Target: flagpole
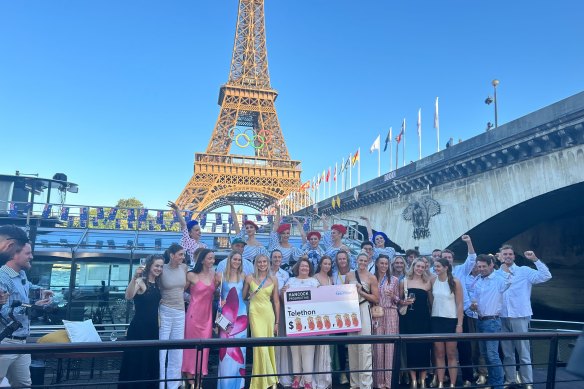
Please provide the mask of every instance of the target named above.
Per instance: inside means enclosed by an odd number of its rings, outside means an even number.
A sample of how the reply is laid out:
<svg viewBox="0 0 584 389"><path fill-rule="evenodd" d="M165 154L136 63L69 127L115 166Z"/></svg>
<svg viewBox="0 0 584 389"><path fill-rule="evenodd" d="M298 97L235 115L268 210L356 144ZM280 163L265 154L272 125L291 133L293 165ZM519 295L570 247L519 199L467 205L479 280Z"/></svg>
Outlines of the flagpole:
<svg viewBox="0 0 584 389"><path fill-rule="evenodd" d="M389 134L389 140L390 138L389 146L390 148L389 153L389 157L390 163L389 170L391 173L392 169L392 140L393 142L392 133L392 127L390 127Z"/></svg>
<svg viewBox="0 0 584 389"><path fill-rule="evenodd" d="M397 142L396 147L396 170L398 169L399 165L399 142Z"/></svg>
<svg viewBox="0 0 584 389"><path fill-rule="evenodd" d="M358 185L360 185L360 159L361 161L360 146L358 149L358 155L357 153L358 158L357 163L358 161Z"/></svg>
<svg viewBox="0 0 584 389"><path fill-rule="evenodd" d="M353 168L352 160L352 156L350 153L349 158L349 189L352 188L352 166Z"/></svg>
<svg viewBox="0 0 584 389"><path fill-rule="evenodd" d="M406 159L405 147L406 141L406 121L404 117L403 126L403 140L402 149L403 167L405 167Z"/></svg>
<svg viewBox="0 0 584 389"><path fill-rule="evenodd" d="M331 197L331 186L333 177L331 177L331 167L329 166L328 174L329 178L329 197Z"/></svg>
<svg viewBox="0 0 584 389"><path fill-rule="evenodd" d="M378 177L380 177L380 153L381 151L379 146L378 151Z"/></svg>
<svg viewBox="0 0 584 389"><path fill-rule="evenodd" d="M341 171L341 179L342 181L341 186L341 190L344 191L345 185L345 168L344 170L345 162L344 157L342 158Z"/></svg>
<svg viewBox="0 0 584 389"><path fill-rule="evenodd" d="M421 109L420 107L418 114L418 129L419 147L419 160L423 159L422 158L422 135L421 130L422 132L421 123Z"/></svg>
<svg viewBox="0 0 584 389"><path fill-rule="evenodd" d="M437 152L441 151L440 150L439 131L439 108L438 97L436 97L435 106L435 114L434 127L436 128L437 146Z"/></svg>
<svg viewBox="0 0 584 389"><path fill-rule="evenodd" d="M338 162L335 162L335 177L334 175L335 183L335 195L339 194L338 193Z"/></svg>

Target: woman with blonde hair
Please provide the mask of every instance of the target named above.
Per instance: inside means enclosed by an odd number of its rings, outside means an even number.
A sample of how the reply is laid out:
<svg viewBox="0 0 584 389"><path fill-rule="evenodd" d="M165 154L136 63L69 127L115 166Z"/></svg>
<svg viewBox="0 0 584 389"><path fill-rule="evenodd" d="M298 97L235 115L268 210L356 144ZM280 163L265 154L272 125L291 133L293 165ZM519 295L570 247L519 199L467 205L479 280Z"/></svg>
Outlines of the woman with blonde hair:
<svg viewBox="0 0 584 389"><path fill-rule="evenodd" d="M426 263L421 257L414 259L405 277L400 283L401 304L409 306L407 313L400 318L400 333L405 334L428 334L430 331L430 314L429 303L432 285L431 280L426 271ZM409 369L411 388L425 388L426 369L430 364L430 343L424 343L412 342L407 344L406 348L407 360L407 366ZM419 377L416 375L419 370Z"/></svg>
<svg viewBox="0 0 584 389"><path fill-rule="evenodd" d="M268 256L261 254L254 259L254 273L246 277L242 296L249 296L249 313L251 333L252 337L273 337L278 334L278 323L275 318L279 318L280 306L280 301L278 293L278 282L276 277L270 273ZM272 386L276 386L278 382L274 347L253 347L253 359L252 376L250 389L265 389Z"/></svg>
<svg viewBox="0 0 584 389"><path fill-rule="evenodd" d="M372 329L370 305L379 303L379 291L377 278L368 270L369 260L369 256L365 253L360 253L357 257L357 269L349 273L346 278L345 283L356 285L359 299L359 305L361 317L361 331L355 334L362 335L371 335ZM370 389L373 385L372 372L372 349L371 344L349 344L350 386L353 388L358 387L362 389Z"/></svg>

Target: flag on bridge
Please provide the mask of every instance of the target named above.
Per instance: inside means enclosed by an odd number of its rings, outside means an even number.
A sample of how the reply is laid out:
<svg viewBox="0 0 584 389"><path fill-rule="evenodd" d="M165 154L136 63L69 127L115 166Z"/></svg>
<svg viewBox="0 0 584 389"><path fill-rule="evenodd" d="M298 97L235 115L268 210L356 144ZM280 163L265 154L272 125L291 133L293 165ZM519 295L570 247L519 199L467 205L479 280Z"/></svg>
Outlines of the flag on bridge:
<svg viewBox="0 0 584 389"><path fill-rule="evenodd" d="M392 128L391 126L385 140L384 151L383 149L384 153L387 149L388 144L390 144L392 136Z"/></svg>
<svg viewBox="0 0 584 389"><path fill-rule="evenodd" d="M100 207L96 208L96 214L97 220L103 220L104 218L104 209L103 207Z"/></svg>
<svg viewBox="0 0 584 389"><path fill-rule="evenodd" d="M357 152L352 156L351 161L351 166L354 166L360 158L359 154L359 150L357 150Z"/></svg>
<svg viewBox="0 0 584 389"><path fill-rule="evenodd" d="M160 210L158 212L157 210L156 222L158 225L162 225L164 222L164 211Z"/></svg>
<svg viewBox="0 0 584 389"><path fill-rule="evenodd" d="M200 228L205 228L205 227L207 220L207 214L205 213L201 214L200 213L200 218L199 225L202 227Z"/></svg>
<svg viewBox="0 0 584 389"><path fill-rule="evenodd" d="M380 135L378 135L376 139L374 141L370 148L370 153L372 153L376 150L380 150Z"/></svg>
<svg viewBox="0 0 584 389"><path fill-rule="evenodd" d="M399 134L398 134L396 138L396 142L399 144L400 143L405 132L406 124L405 118L404 117L402 124L401 130Z"/></svg>
<svg viewBox="0 0 584 389"><path fill-rule="evenodd" d="M129 223L131 220L132 222L136 220L135 211L135 209L128 209L127 219Z"/></svg>

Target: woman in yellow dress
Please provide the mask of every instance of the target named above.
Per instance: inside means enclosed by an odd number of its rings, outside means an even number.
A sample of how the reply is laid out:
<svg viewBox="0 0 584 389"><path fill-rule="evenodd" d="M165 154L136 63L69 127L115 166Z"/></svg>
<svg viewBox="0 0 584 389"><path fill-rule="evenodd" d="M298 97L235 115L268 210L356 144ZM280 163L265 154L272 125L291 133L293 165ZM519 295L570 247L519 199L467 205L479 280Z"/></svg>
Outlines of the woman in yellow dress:
<svg viewBox="0 0 584 389"><path fill-rule="evenodd" d="M254 267L254 273L247 276L244 284L243 296L249 295L250 304L249 307L249 316L251 332L252 337L272 337L278 333L278 323L275 318L279 318L280 303L278 293L278 282L276 277L270 274L268 256L261 254L255 258ZM253 359L252 376L250 389L266 389L270 387L274 387L278 384L274 347L253 347ZM264 375L260 377L256 377L256 375Z"/></svg>

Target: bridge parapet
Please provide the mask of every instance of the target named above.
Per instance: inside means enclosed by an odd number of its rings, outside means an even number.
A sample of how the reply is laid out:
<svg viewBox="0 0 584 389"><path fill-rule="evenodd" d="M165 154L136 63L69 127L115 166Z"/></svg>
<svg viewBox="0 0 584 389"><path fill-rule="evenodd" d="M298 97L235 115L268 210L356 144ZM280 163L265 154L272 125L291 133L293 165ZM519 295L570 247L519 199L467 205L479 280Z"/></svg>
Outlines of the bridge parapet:
<svg viewBox="0 0 584 389"><path fill-rule="evenodd" d="M354 189L347 190L339 195L341 202L340 206L333 208L330 199L323 200L317 204L319 211L329 214L339 214L372 204L385 201L435 187L496 169L579 145L584 144L584 92L575 95L462 142L427 157L357 186L358 200L355 200ZM312 206L298 212L299 215L312 213Z"/></svg>

